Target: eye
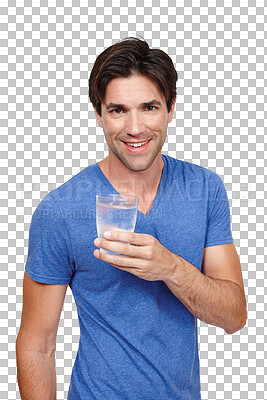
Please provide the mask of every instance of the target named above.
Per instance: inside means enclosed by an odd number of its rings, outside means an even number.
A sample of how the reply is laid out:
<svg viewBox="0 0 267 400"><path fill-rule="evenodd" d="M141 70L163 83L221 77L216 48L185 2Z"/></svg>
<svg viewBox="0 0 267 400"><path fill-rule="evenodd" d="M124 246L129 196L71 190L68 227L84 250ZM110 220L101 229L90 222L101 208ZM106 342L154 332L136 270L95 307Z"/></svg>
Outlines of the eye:
<svg viewBox="0 0 267 400"><path fill-rule="evenodd" d="M122 111L122 109L121 108L118 108L111 110L110 113L113 114L119 115Z"/></svg>
<svg viewBox="0 0 267 400"><path fill-rule="evenodd" d="M154 106L148 106L146 107L148 111L153 111L157 108Z"/></svg>

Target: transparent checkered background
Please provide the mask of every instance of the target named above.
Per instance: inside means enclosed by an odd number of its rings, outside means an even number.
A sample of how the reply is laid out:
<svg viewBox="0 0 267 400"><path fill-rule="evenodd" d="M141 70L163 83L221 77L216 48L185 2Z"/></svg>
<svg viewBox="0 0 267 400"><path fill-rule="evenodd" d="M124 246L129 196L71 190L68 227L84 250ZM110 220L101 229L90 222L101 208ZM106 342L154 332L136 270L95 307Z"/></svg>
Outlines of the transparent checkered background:
<svg viewBox="0 0 267 400"><path fill-rule="evenodd" d="M109 0L72 1L68 0L1 0L0 15L0 63L1 198L1 217L0 342L0 399L20 399L16 377L15 338L19 330L22 304L22 283L27 252L29 226L33 212L46 193L58 186L87 166L105 157L107 149L101 129L97 126L88 96L88 77L96 56L107 47L125 37L141 35L155 48L161 48L171 56L179 73L178 92L175 119L170 126L164 153L177 158L198 164L216 171L224 181L230 201L234 241L240 256L248 305L248 323L240 332L228 336L222 329L199 322L199 347L201 370L202 399L266 399L267 353L265 313L267 293L265 289L264 252L266 220L265 181L264 173L266 152L264 133L266 90L266 8L263 0L178 0L154 0L113 1ZM79 329L75 305L68 289L58 332L56 357L58 400L66 399L72 367L78 347Z"/></svg>

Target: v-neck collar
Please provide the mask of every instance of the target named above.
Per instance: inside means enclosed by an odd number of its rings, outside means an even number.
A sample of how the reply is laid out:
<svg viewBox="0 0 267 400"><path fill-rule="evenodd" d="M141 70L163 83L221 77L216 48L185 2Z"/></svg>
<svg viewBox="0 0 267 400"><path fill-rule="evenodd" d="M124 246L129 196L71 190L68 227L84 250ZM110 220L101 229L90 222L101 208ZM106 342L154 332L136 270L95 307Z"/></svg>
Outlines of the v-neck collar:
<svg viewBox="0 0 267 400"><path fill-rule="evenodd" d="M167 163L166 156L162 154L162 158L164 162L164 166L162 171L160 183L155 197L149 211L147 215L138 210L138 215L146 219L148 219L152 218L159 204L163 194L165 185L166 184L167 170ZM99 176L102 181L108 188L109 192L116 194L120 194L114 187L107 178L104 174L100 167L98 163L96 163L97 168L96 170Z"/></svg>

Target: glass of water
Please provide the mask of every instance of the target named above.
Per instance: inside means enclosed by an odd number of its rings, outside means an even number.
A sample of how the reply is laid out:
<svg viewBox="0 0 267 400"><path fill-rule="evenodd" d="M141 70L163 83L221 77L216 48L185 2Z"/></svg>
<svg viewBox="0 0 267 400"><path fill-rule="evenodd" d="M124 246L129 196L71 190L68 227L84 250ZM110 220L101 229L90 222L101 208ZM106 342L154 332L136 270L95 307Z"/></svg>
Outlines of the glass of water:
<svg viewBox="0 0 267 400"><path fill-rule="evenodd" d="M137 197L128 195L120 194L110 194L106 195L96 195L96 217L97 233L99 238L103 238L103 232L108 231L117 230L133 232L134 231L137 215L139 200ZM101 248L101 252L112 254L114 254L113 252L102 249Z"/></svg>

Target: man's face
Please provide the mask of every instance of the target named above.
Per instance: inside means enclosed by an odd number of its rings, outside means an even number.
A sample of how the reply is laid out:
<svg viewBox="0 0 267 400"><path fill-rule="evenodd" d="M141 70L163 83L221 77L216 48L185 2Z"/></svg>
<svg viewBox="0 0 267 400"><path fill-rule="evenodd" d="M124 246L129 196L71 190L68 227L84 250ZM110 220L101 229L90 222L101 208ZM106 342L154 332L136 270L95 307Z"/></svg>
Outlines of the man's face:
<svg viewBox="0 0 267 400"><path fill-rule="evenodd" d="M166 138L168 123L172 120L175 104L173 104L169 114L166 105L166 101L153 80L147 77L138 75L133 75L127 78L121 77L113 79L107 84L105 98L101 105L101 117L96 113L98 123L103 128L105 137L109 149L130 171L142 171L146 170L150 167L161 150Z"/></svg>

